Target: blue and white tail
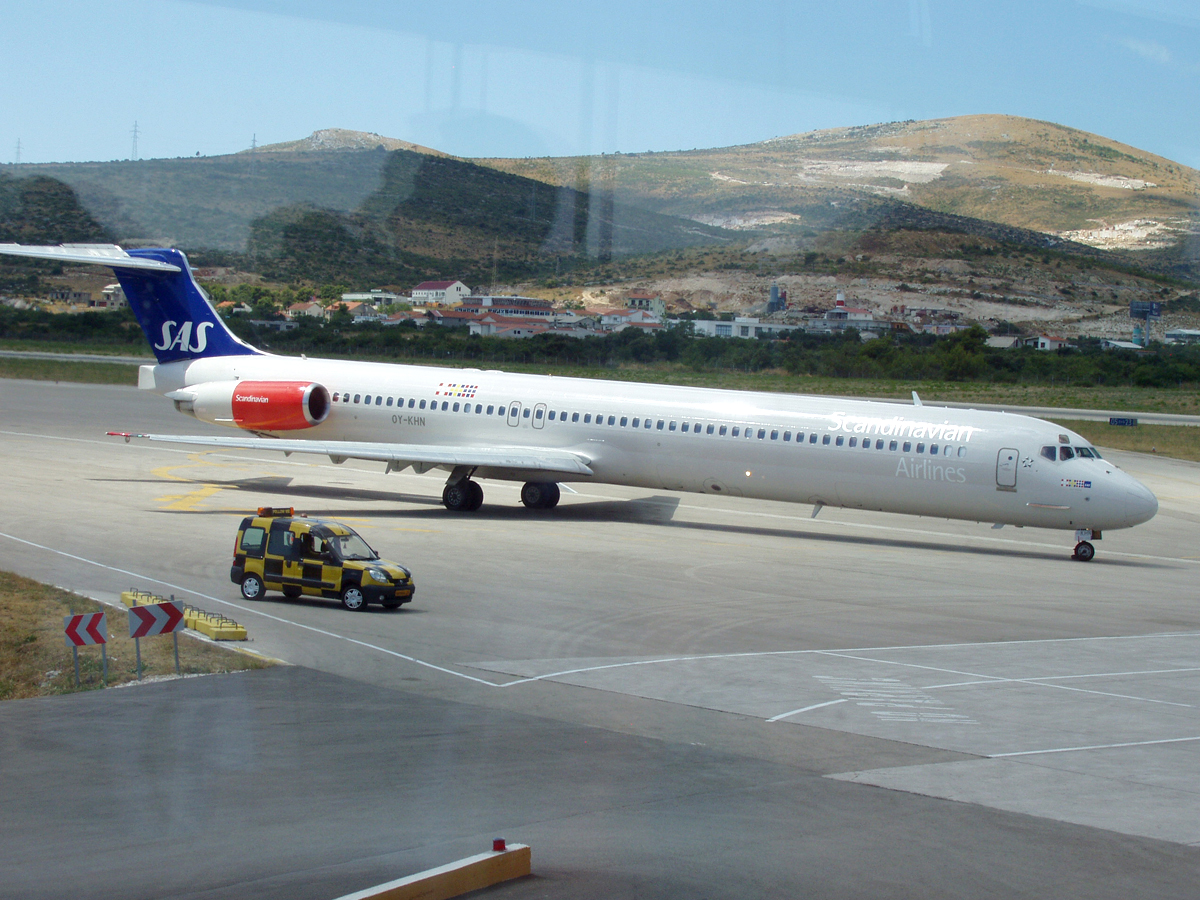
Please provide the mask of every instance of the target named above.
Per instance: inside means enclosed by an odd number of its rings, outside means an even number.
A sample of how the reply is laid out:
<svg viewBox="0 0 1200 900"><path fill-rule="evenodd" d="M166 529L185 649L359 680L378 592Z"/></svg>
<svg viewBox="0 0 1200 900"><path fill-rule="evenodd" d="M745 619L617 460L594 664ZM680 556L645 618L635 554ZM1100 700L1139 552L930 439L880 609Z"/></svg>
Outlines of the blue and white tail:
<svg viewBox="0 0 1200 900"><path fill-rule="evenodd" d="M254 355L262 352L233 336L193 277L185 256L181 251L163 248L124 250L116 245L72 244L39 247L0 243L0 254L55 260L60 262L102 265L112 268L140 325L160 363L220 356Z"/></svg>

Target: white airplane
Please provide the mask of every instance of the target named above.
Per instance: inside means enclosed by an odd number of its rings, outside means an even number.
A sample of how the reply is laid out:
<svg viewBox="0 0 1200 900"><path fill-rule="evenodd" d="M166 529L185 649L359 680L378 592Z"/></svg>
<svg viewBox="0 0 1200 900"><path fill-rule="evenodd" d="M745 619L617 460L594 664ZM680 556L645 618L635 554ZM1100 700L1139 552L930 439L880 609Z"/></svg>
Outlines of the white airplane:
<svg viewBox="0 0 1200 900"><path fill-rule="evenodd" d="M484 500L479 478L524 482L520 499L529 508L548 509L558 504L561 482L594 482L812 504L814 517L826 505L1010 525L1074 530L1077 543L1072 558L1088 562L1103 531L1138 525L1157 514L1158 501L1148 489L1107 460L1084 438L1054 423L1016 414L922 406L869 401L628 383L464 369L283 357L264 353L232 335L192 276L184 254L172 249L123 250L115 245L0 246L0 253L112 267L159 361L139 368L139 388L164 394L181 413L238 430L229 437L111 433L121 436L194 445L327 455L335 464L351 458L385 462L387 471L444 469L449 472L441 500L450 511L476 511Z"/></svg>

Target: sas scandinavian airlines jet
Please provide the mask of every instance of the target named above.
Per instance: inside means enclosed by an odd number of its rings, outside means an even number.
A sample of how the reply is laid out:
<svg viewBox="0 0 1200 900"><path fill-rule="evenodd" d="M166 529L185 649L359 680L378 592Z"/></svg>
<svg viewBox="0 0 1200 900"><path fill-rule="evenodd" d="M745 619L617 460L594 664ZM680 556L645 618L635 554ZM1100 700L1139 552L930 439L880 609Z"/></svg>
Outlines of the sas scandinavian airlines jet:
<svg viewBox="0 0 1200 900"><path fill-rule="evenodd" d="M821 507L834 506L1075 531L1077 560L1090 560L1102 531L1134 526L1155 516L1159 503L1148 489L1108 461L1083 437L1057 425L1018 414L930 407L870 401L638 384L474 370L284 357L267 354L241 341L228 330L191 274L185 255L173 249L124 249L111 245L24 246L0 243L0 253L112 267L156 355L158 364L140 367L139 388L162 393L183 413L236 430L231 436L135 435L153 441L327 455L336 464L350 458L384 462L387 471L444 469L449 472L441 500L450 511L473 511L483 503L482 478L524 482L520 497L527 508L551 508L559 501L559 483L592 482L796 502Z"/></svg>

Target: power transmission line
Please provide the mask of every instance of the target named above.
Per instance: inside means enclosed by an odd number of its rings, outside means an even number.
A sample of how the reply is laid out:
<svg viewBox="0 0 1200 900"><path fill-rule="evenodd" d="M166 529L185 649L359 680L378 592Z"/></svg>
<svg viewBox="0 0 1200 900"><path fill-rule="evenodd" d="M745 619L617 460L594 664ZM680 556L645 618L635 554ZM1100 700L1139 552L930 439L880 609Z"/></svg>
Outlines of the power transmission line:
<svg viewBox="0 0 1200 900"><path fill-rule="evenodd" d="M138 159L138 144L139 128L136 119L131 132L132 136L132 152L131 159L135 161Z"/></svg>

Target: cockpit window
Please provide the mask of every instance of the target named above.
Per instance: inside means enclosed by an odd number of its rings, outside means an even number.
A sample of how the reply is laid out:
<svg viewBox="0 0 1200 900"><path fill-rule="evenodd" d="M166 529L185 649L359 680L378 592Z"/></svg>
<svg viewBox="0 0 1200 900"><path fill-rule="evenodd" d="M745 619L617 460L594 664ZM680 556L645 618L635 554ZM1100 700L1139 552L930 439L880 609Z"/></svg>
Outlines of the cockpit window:
<svg viewBox="0 0 1200 900"><path fill-rule="evenodd" d="M1081 458L1101 458L1100 454L1094 448L1085 446L1079 446L1074 448L1077 456Z"/></svg>
<svg viewBox="0 0 1200 900"><path fill-rule="evenodd" d="M1059 447L1059 459L1065 461L1074 458L1074 452L1072 448L1064 445Z"/></svg>
<svg viewBox="0 0 1200 900"><path fill-rule="evenodd" d="M1041 448L1041 455L1051 461L1055 461L1057 457L1057 454L1055 446L1045 446Z"/></svg>

